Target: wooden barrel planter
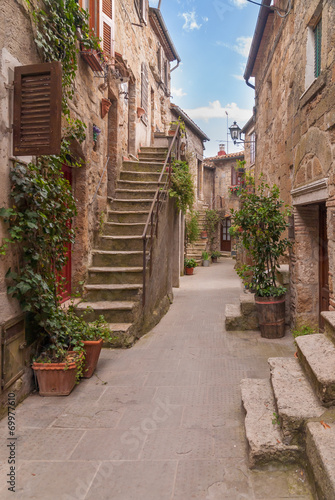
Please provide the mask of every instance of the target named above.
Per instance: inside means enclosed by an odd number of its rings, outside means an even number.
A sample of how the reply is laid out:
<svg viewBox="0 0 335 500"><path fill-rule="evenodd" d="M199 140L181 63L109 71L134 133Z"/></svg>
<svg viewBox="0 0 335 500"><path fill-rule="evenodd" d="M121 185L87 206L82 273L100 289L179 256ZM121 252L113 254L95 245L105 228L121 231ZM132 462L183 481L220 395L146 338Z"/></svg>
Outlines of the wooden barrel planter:
<svg viewBox="0 0 335 500"><path fill-rule="evenodd" d="M261 297L255 296L255 303L262 337L270 339L281 338L285 336L285 296L277 297Z"/></svg>

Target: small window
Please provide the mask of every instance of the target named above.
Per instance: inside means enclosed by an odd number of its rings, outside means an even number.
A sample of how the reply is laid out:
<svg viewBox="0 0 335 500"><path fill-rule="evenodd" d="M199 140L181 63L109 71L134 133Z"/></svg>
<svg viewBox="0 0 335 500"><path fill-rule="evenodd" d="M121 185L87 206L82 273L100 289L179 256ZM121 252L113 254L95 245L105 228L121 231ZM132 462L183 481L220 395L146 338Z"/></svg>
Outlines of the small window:
<svg viewBox="0 0 335 500"><path fill-rule="evenodd" d="M320 20L313 31L314 33L314 75L316 79L319 75L320 77L321 69L321 51L322 29L322 20Z"/></svg>

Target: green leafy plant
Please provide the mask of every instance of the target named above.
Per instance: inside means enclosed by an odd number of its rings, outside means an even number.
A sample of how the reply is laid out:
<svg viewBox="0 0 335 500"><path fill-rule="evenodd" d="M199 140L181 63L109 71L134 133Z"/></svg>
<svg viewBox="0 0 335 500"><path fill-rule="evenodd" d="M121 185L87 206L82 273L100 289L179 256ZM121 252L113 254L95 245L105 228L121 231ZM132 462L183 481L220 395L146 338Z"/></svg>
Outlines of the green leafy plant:
<svg viewBox="0 0 335 500"><path fill-rule="evenodd" d="M187 259L184 259L184 267L187 268L193 268L197 267L197 263L194 258L189 259L185 258Z"/></svg>
<svg viewBox="0 0 335 500"><path fill-rule="evenodd" d="M209 260L210 256L208 252L204 251L202 253L202 258L205 262L205 260Z"/></svg>
<svg viewBox="0 0 335 500"><path fill-rule="evenodd" d="M288 206L284 206L284 202L279 197L279 188L275 185L271 188L262 181L255 193L249 193L245 190L241 194L242 207L238 210L231 210L233 226L228 230L232 236L240 241L253 261L253 265L243 265L237 270L245 285L259 296L281 296L286 292L286 288L277 284L276 273L279 266L279 260L292 244L283 234L288 226L287 217L291 213Z"/></svg>
<svg viewBox="0 0 335 500"><path fill-rule="evenodd" d="M274 418L272 420L272 424L275 425L280 426L280 419L279 415L275 412L273 412L273 416Z"/></svg>
<svg viewBox="0 0 335 500"><path fill-rule="evenodd" d="M219 251L213 251L211 254L211 258L220 258L221 256L221 252Z"/></svg>
<svg viewBox="0 0 335 500"><path fill-rule="evenodd" d="M180 125L179 129L181 133L181 136L182 138L185 137L186 131L185 122L180 118L182 117L178 117L178 119L171 122L170 121L170 126L172 130L177 128L178 124Z"/></svg>
<svg viewBox="0 0 335 500"><path fill-rule="evenodd" d="M185 215L188 210L192 210L194 202L195 195L194 190L194 185L192 175L189 168L189 164L184 161L175 160L172 166L171 187L169 191L169 196L175 198L178 209L181 210Z"/></svg>
<svg viewBox="0 0 335 500"><path fill-rule="evenodd" d="M210 248L212 249L214 243L216 231L217 231L217 226L220 220L220 217L217 210L213 209L207 209L205 212L205 222L204 226L207 233L207 235L209 242Z"/></svg>
<svg viewBox="0 0 335 500"><path fill-rule="evenodd" d="M199 237L200 233L200 229L198 220L199 216L199 212L191 210L187 215L186 220L186 243L191 244L193 244Z"/></svg>

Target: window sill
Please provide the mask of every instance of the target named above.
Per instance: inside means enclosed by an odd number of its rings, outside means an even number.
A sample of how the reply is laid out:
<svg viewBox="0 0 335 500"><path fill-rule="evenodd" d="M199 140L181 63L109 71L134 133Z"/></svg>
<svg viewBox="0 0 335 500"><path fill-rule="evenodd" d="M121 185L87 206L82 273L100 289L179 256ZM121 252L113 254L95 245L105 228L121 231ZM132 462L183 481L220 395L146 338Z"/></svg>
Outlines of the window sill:
<svg viewBox="0 0 335 500"><path fill-rule="evenodd" d="M302 108L306 105L312 100L313 100L316 95L317 94L325 87L327 82L327 78L326 73L322 73L317 79L315 79L302 95L300 98L300 107Z"/></svg>

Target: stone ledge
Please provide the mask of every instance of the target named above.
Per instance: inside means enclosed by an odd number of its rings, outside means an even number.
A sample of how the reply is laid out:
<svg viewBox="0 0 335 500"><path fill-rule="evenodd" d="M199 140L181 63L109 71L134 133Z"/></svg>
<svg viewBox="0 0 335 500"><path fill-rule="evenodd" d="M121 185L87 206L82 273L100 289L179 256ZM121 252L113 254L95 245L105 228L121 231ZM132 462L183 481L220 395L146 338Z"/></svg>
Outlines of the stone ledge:
<svg viewBox="0 0 335 500"><path fill-rule="evenodd" d="M334 343L335 343L335 311L324 311L320 313L322 314L321 315L324 320L325 331L325 335Z"/></svg>
<svg viewBox="0 0 335 500"><path fill-rule="evenodd" d="M298 349L299 359L320 400L325 404L334 404L335 400L335 374L334 370L335 364L335 347L333 343L322 334L315 334L296 338L296 342Z"/></svg>
<svg viewBox="0 0 335 500"><path fill-rule="evenodd" d="M246 436L249 446L249 456L250 466L261 465L270 461L287 463L294 462L298 459L300 449L296 445L288 446L284 444L281 432L279 426L272 422L275 420L276 408L271 388L270 381L265 379L245 379L241 381L242 402L246 412L245 423Z"/></svg>
<svg viewBox="0 0 335 500"><path fill-rule="evenodd" d="M335 497L335 429L334 425L326 429L318 422L311 422L307 424L306 447L307 456L312 469L317 488L320 498L327 500L333 500Z"/></svg>
<svg viewBox="0 0 335 500"><path fill-rule="evenodd" d="M318 93L324 88L327 82L327 74L323 73L316 79L313 82L308 89L304 92L300 98L300 107L302 108L312 100L316 95Z"/></svg>
<svg viewBox="0 0 335 500"><path fill-rule="evenodd" d="M281 422L285 443L289 444L298 441L301 437L300 433L303 429L305 422L309 419L320 417L326 410L319 402L298 361L293 358L282 358L270 358L268 362L270 366L271 374L271 382L278 412Z"/></svg>

